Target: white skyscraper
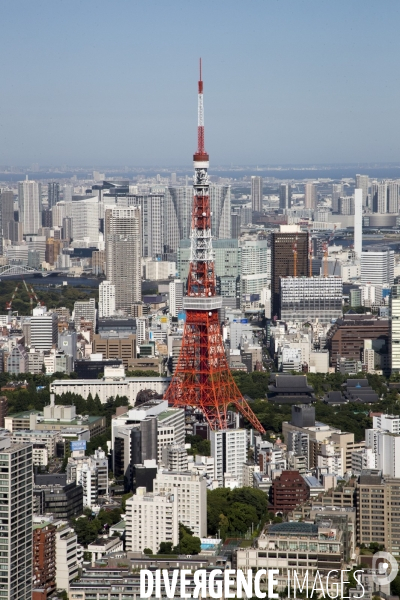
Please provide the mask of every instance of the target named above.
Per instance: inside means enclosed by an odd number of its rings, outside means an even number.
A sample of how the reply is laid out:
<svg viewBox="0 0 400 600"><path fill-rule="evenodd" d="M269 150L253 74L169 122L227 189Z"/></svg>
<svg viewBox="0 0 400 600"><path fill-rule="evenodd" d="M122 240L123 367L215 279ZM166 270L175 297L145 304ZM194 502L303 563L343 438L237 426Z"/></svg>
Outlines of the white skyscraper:
<svg viewBox="0 0 400 600"><path fill-rule="evenodd" d="M108 281L103 281L99 286L99 318L114 316L116 311L115 306L115 286Z"/></svg>
<svg viewBox="0 0 400 600"><path fill-rule="evenodd" d="M317 191L316 186L315 184L310 182L305 184L305 198L304 207L306 208L315 209L317 205Z"/></svg>
<svg viewBox="0 0 400 600"><path fill-rule="evenodd" d="M20 182L18 188L18 202L20 214L20 222L22 222L24 234L37 234L38 230L41 226L41 186L37 182L26 180L27 181Z"/></svg>
<svg viewBox="0 0 400 600"><path fill-rule="evenodd" d="M99 240L99 204L98 197L95 196L72 202L71 205L72 229L72 236L74 241L87 239L95 244L97 244Z"/></svg>
<svg viewBox="0 0 400 600"><path fill-rule="evenodd" d="M258 176L251 176L251 190L252 212L262 212L263 188L263 181L262 177Z"/></svg>
<svg viewBox="0 0 400 600"><path fill-rule="evenodd" d="M387 185L388 195L388 213L395 214L399 213L399 181L389 181Z"/></svg>
<svg viewBox="0 0 400 600"><path fill-rule="evenodd" d="M176 279L169 283L169 309L171 317L177 317L180 312L182 311L183 307L184 283L180 279Z"/></svg>
<svg viewBox="0 0 400 600"><path fill-rule="evenodd" d="M215 463L215 479L217 479L220 487L224 487L224 478L226 473L237 479L238 487L243 487L243 466L247 461L247 431L244 429L226 429L224 430L215 430L210 432L211 450L211 455L214 459Z"/></svg>
<svg viewBox="0 0 400 600"><path fill-rule="evenodd" d="M354 194L354 250L356 255L356 259L359 261L361 260L362 246L362 208L363 190L359 188L356 188Z"/></svg>
<svg viewBox="0 0 400 600"><path fill-rule="evenodd" d="M361 251L361 284L365 284L369 283L376 284L383 286L392 286L394 281L394 251L388 248L384 248L380 250L374 248L373 250Z"/></svg>

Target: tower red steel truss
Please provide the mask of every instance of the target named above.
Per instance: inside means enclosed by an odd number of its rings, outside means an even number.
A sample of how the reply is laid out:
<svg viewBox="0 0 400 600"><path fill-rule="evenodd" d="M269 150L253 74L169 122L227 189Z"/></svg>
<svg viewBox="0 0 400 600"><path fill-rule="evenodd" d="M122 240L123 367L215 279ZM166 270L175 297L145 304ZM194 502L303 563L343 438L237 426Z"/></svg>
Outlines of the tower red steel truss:
<svg viewBox="0 0 400 600"><path fill-rule="evenodd" d="M200 409L212 429L225 429L227 425L227 410L230 405L235 408L261 433L266 432L240 392L232 376L225 353L218 316L218 309L222 307L222 298L216 295L216 289L212 241L208 175L209 157L205 150L204 138L203 87L200 62L200 79L198 85L198 147L194 157L194 196L192 214L191 245L190 264L186 296L183 301L183 306L186 311L186 320L181 349L175 372L165 396L170 405L177 407L190 407Z"/></svg>

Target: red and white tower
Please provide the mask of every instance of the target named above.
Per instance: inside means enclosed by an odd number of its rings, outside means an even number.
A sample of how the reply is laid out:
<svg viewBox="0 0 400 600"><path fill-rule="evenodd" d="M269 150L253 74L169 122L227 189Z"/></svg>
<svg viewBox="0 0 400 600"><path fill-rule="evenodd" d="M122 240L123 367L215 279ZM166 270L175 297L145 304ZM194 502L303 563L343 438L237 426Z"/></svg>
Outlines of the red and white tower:
<svg viewBox="0 0 400 600"><path fill-rule="evenodd" d="M187 286L187 293L182 303L186 313L186 320L181 349L175 373L165 396L170 405L178 407L190 407L200 409L212 429L225 429L227 425L227 410L230 405L235 408L261 433L265 433L264 429L242 396L231 374L225 354L217 310L222 307L222 298L216 295L216 286L212 242L208 171L209 157L205 150L204 137L203 86L200 59L200 79L198 83L198 144L197 151L194 155L194 195L192 217L190 265Z"/></svg>

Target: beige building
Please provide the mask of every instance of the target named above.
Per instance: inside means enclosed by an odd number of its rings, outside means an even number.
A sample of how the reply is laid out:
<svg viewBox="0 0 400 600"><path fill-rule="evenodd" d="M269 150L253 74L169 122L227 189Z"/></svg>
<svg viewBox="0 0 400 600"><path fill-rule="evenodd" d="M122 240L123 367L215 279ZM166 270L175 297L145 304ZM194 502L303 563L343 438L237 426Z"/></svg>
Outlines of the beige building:
<svg viewBox="0 0 400 600"><path fill-rule="evenodd" d="M158 473L153 485L154 492L161 494L175 494L177 499L178 509L178 521L189 528L195 536L202 538L207 537L207 486L206 481L202 476L190 473L186 473L170 471L164 471Z"/></svg>

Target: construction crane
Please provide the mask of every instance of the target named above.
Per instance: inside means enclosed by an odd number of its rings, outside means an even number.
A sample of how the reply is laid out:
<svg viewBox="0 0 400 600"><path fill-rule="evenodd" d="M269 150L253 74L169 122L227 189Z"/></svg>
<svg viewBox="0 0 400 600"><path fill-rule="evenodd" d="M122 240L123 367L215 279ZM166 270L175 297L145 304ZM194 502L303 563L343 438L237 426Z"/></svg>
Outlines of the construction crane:
<svg viewBox="0 0 400 600"><path fill-rule="evenodd" d="M6 303L6 310L10 311L12 308L12 303L14 299L20 284L18 283L15 288L13 293L9 302Z"/></svg>
<svg viewBox="0 0 400 600"><path fill-rule="evenodd" d="M297 247L297 239L298 241L297 235L293 244L293 256L294 260L293 265L293 276L296 277L297 277L297 254L298 256Z"/></svg>

